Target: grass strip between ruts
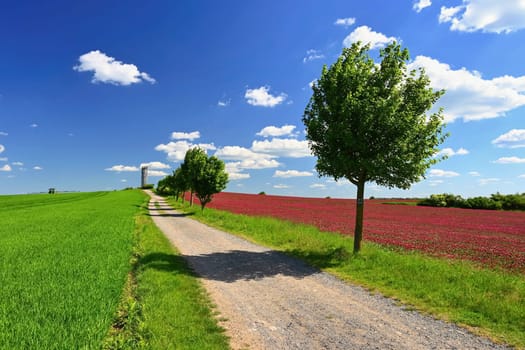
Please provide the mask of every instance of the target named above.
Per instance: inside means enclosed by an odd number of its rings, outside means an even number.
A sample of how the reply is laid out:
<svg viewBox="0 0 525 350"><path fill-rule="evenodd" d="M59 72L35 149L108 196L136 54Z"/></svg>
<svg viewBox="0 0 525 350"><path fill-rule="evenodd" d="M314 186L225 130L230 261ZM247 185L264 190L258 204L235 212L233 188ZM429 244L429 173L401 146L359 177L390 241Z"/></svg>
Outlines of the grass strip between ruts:
<svg viewBox="0 0 525 350"><path fill-rule="evenodd" d="M211 209L190 208L170 198L168 202L176 208L193 214L191 217L210 225L241 236L251 241L268 246L304 260L314 266L329 272L344 280L358 284L398 300L407 307L416 309L464 326L476 333L488 336L497 341L509 344L519 348L525 348L525 276L502 271L482 268L472 263L429 257L417 252L410 252L388 248L367 241L359 255L352 254L353 241L351 237L320 231L313 226L297 224L272 218L255 217Z"/></svg>

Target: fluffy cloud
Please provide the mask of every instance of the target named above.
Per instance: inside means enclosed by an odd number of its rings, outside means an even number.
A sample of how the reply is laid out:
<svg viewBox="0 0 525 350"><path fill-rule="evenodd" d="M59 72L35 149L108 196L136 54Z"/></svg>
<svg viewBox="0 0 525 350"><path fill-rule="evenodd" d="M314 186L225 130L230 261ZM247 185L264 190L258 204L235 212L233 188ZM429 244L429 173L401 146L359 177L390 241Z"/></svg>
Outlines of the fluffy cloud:
<svg viewBox="0 0 525 350"><path fill-rule="evenodd" d="M419 13L423 9L432 5L431 0L418 0L414 3L413 8L414 10Z"/></svg>
<svg viewBox="0 0 525 350"><path fill-rule="evenodd" d="M466 121L479 120L504 116L506 112L519 107L525 105L525 76L519 77L504 76L491 79L483 79L480 73L475 71L469 71L465 68L457 69L452 69L449 65L432 58L424 56L417 56L415 60L408 65L408 69L424 68L431 81L431 86L436 89L444 89L447 91L435 105L444 107L445 121L449 122L461 117Z"/></svg>
<svg viewBox="0 0 525 350"><path fill-rule="evenodd" d="M162 169L169 169L170 167L170 165L162 163L163 162L153 161L155 162L143 163L140 165L140 169L141 168L145 166L149 168L147 169L157 169L155 170Z"/></svg>
<svg viewBox="0 0 525 350"><path fill-rule="evenodd" d="M200 132L198 131L194 131L189 133L181 132L172 132L171 137L171 139L178 140L183 139L192 140L200 138Z"/></svg>
<svg viewBox="0 0 525 350"><path fill-rule="evenodd" d="M280 166L280 163L276 160L274 156L266 154L258 153L246 148L238 146L226 146L219 149L214 155L223 160L235 160L235 162L226 163L226 169L229 174L238 174L234 176L246 178L246 174L239 174L243 169L259 169L274 168Z"/></svg>
<svg viewBox="0 0 525 350"><path fill-rule="evenodd" d="M155 147L155 150L165 152L167 155L167 160L175 162L184 160L185 155L187 151L191 148L195 147L199 147L205 150L214 150L217 148L212 144L193 144L187 141L183 140L183 141L170 142L167 144L160 144Z"/></svg>
<svg viewBox="0 0 525 350"><path fill-rule="evenodd" d="M284 178L303 177L307 177L315 175L312 172L304 171L291 170L285 171L276 170L273 176L273 177L280 178Z"/></svg>
<svg viewBox="0 0 525 350"><path fill-rule="evenodd" d="M8 136L8 133L6 132L0 131L0 136Z"/></svg>
<svg viewBox="0 0 525 350"><path fill-rule="evenodd" d="M247 89L245 93L245 97L247 101L247 103L254 106L273 107L282 103L287 99L287 95L283 93L277 96L271 95L269 92L270 87L262 86L256 89Z"/></svg>
<svg viewBox="0 0 525 350"><path fill-rule="evenodd" d="M498 137L491 142L498 147L517 148L525 147L525 129L513 129L508 132Z"/></svg>
<svg viewBox="0 0 525 350"><path fill-rule="evenodd" d="M269 126L268 126L264 128L259 132L256 134L257 136L268 137L277 137L281 136L292 135L294 130L297 127L293 125L285 125L281 127Z"/></svg>
<svg viewBox="0 0 525 350"><path fill-rule="evenodd" d="M525 174L521 174L523 175L519 175L518 178L525 178Z"/></svg>
<svg viewBox="0 0 525 350"><path fill-rule="evenodd" d="M465 155L469 154L469 151L468 150L464 148L460 148L456 151L455 151L451 148L444 148L435 155L438 156L445 156L450 157L458 155Z"/></svg>
<svg viewBox="0 0 525 350"><path fill-rule="evenodd" d="M240 162L231 162L225 164L225 170L228 174L229 181L230 180L234 181L238 180L242 180L250 178L250 174L246 173L243 173L241 168L240 170L239 166Z"/></svg>
<svg viewBox="0 0 525 350"><path fill-rule="evenodd" d="M4 166L0 167L0 171L6 172L10 172L12 169L9 164L5 164Z"/></svg>
<svg viewBox="0 0 525 350"><path fill-rule="evenodd" d="M33 170L39 171L44 169L40 166L35 166L34 165Z"/></svg>
<svg viewBox="0 0 525 350"><path fill-rule="evenodd" d="M522 0L505 0L501 1L487 0L463 0L463 4L458 6L448 7L442 6L439 18L439 23L451 23L450 29L454 31L474 32L479 31L490 33L508 33L525 28L525 7Z"/></svg>
<svg viewBox="0 0 525 350"><path fill-rule="evenodd" d="M388 37L381 33L373 31L370 27L366 26L361 26L357 28L344 39L343 44L344 47L350 47L354 43L359 41L365 44L370 43L372 49L380 48L385 46L389 43L397 39L393 37Z"/></svg>
<svg viewBox="0 0 525 350"><path fill-rule="evenodd" d="M356 19L351 17L347 18L341 18L337 19L334 23L335 25L340 26L348 27L352 25L356 22Z"/></svg>
<svg viewBox="0 0 525 350"><path fill-rule="evenodd" d="M128 64L115 60L115 58L108 56L98 50L84 54L79 57L79 64L73 67L74 70L81 72L90 71L94 72L92 80L93 83L102 82L117 85L128 85L145 81L151 83L155 83L155 79L151 78L147 73L139 71L137 67L133 64Z"/></svg>
<svg viewBox="0 0 525 350"><path fill-rule="evenodd" d="M428 176L431 177L455 177L460 175L459 173L452 171L447 171L439 169L431 169L429 172Z"/></svg>
<svg viewBox="0 0 525 350"><path fill-rule="evenodd" d="M309 49L311 50L307 50L306 55L303 59L303 63L305 63L314 60L321 59L325 57L320 51L313 49Z"/></svg>
<svg viewBox="0 0 525 350"><path fill-rule="evenodd" d="M274 158L273 156L266 154L257 153L249 149L243 147L237 146L226 146L219 149L214 155L224 160L239 160L262 159L267 159Z"/></svg>
<svg viewBox="0 0 525 350"><path fill-rule="evenodd" d="M116 165L113 166L105 169L103 169L107 171L122 172L135 172L140 170L138 167L134 166Z"/></svg>
<svg viewBox="0 0 525 350"><path fill-rule="evenodd" d="M276 184L278 185L274 185L273 188L278 189L285 189L290 188L290 186L283 184Z"/></svg>
<svg viewBox="0 0 525 350"><path fill-rule="evenodd" d="M0 153L3 153L5 151L5 147L4 146L0 144Z"/></svg>
<svg viewBox="0 0 525 350"><path fill-rule="evenodd" d="M311 152L308 146L308 141L301 141L294 139L285 139L275 138L271 140L257 141L253 141L251 149L256 152L274 155L276 156L283 157L299 158L312 156Z"/></svg>
<svg viewBox="0 0 525 350"><path fill-rule="evenodd" d="M148 169L147 175L151 177L163 177L168 175L169 174L165 172L160 170L150 170Z"/></svg>
<svg viewBox="0 0 525 350"><path fill-rule="evenodd" d="M313 189L325 189L326 187L326 185L325 184L315 183L313 185L312 183L309 187Z"/></svg>
<svg viewBox="0 0 525 350"><path fill-rule="evenodd" d="M500 164L520 164L525 163L525 158L519 158L514 156L512 157L502 157L493 162L493 163Z"/></svg>
<svg viewBox="0 0 525 350"><path fill-rule="evenodd" d="M482 175L478 172L476 171L472 171L468 173L470 175L474 177L478 177Z"/></svg>
<svg viewBox="0 0 525 350"><path fill-rule="evenodd" d="M2 161L7 162L8 160L8 158L6 157L0 157L0 161Z"/></svg>

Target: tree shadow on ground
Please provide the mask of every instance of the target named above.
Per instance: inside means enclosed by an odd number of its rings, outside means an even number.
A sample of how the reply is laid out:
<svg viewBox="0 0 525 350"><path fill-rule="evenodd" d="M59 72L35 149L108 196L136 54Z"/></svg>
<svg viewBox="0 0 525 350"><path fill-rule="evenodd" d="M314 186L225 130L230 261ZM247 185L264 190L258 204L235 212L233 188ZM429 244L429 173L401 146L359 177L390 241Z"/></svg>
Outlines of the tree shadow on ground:
<svg viewBox="0 0 525 350"><path fill-rule="evenodd" d="M146 268L153 268L164 271L172 271L176 273L180 271L176 267L180 259L184 259L192 269L196 275L208 279L230 283L241 280L258 280L279 275L288 276L300 279L320 272L318 269L314 268L299 260L288 256L282 253L274 251L253 252L248 251L232 250L234 251L221 252L199 255L180 255L157 253L153 253L145 256L141 259L141 263Z"/></svg>

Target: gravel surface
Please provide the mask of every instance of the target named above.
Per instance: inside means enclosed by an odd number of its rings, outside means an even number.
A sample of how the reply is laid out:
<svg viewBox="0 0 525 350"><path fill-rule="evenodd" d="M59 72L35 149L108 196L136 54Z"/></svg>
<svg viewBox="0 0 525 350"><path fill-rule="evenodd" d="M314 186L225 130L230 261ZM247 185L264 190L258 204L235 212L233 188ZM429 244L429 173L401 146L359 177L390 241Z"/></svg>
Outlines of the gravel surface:
<svg viewBox="0 0 525 350"><path fill-rule="evenodd" d="M198 274L220 313L221 324L231 338L230 342L232 349L507 349L484 338L478 337L459 327L400 307L393 300L371 293L360 287L347 284L300 261L264 247L256 245L232 235L207 226L171 209L162 198L148 192L152 198L150 202L150 214L156 224L178 249L194 270ZM155 201L161 207L156 209Z"/></svg>

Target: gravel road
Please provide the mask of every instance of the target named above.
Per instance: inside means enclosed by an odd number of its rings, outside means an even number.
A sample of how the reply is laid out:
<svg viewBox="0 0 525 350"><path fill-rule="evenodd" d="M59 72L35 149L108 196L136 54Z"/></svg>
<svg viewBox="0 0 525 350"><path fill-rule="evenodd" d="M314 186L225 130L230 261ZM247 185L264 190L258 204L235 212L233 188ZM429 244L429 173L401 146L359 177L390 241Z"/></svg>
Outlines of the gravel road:
<svg viewBox="0 0 525 350"><path fill-rule="evenodd" d="M231 338L230 342L232 349L507 349L484 338L476 336L461 328L397 306L393 300L371 293L360 287L347 284L302 262L264 247L256 245L232 235L206 226L171 209L162 198L148 192L151 197L149 211L155 223L178 249L193 269L201 278L203 284L220 313L221 324ZM157 209L156 202L161 206Z"/></svg>

